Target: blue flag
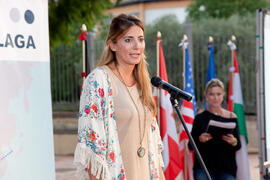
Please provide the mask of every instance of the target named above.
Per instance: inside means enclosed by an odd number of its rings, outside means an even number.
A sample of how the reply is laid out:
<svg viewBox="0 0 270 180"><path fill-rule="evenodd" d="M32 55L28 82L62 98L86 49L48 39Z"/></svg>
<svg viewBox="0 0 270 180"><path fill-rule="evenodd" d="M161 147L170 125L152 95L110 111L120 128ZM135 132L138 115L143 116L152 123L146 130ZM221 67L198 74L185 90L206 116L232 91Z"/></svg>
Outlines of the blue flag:
<svg viewBox="0 0 270 180"><path fill-rule="evenodd" d="M216 78L215 66L214 55L213 46L211 42L208 46L209 56L208 72L207 73L206 83L211 80L211 79Z"/></svg>
<svg viewBox="0 0 270 180"><path fill-rule="evenodd" d="M214 57L213 44L211 43L209 44L208 45L209 57L208 70L207 74L206 83L207 84L211 79L216 78L215 65ZM208 109L208 103L206 99L205 100L205 109Z"/></svg>

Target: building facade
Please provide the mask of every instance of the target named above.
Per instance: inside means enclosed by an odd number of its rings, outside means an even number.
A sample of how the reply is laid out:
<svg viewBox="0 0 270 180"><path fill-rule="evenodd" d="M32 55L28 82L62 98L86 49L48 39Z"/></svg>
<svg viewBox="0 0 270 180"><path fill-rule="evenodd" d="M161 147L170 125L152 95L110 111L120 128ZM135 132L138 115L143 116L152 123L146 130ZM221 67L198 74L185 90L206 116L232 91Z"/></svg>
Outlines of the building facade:
<svg viewBox="0 0 270 180"><path fill-rule="evenodd" d="M186 9L189 4L190 4L190 0L122 0L121 3L113 8L112 8L107 11L115 16L116 16L121 13L125 13L135 15L141 19L145 24L150 24L156 20L157 19L165 15L169 15L171 14L176 15L177 18L180 23L184 22L185 19L187 15Z"/></svg>

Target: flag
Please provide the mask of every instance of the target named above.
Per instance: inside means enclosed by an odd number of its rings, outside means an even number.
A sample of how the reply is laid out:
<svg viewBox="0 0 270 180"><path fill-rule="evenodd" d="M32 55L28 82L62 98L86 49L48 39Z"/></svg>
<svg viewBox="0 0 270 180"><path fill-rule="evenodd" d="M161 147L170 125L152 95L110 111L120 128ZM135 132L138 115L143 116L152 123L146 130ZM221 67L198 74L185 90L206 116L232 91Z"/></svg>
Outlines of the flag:
<svg viewBox="0 0 270 180"><path fill-rule="evenodd" d="M211 43L208 44L209 57L208 70L207 74L206 83L212 79L212 78L216 78L215 66L214 53L213 48L213 44Z"/></svg>
<svg viewBox="0 0 270 180"><path fill-rule="evenodd" d="M192 69L189 56L188 43L186 42L182 44L185 52L185 57L184 62L185 60L184 81L185 83L184 90L192 95L192 100L190 101L183 100L183 102L181 108L181 113L188 129L190 133L192 128L193 123L196 113L196 103L194 89L193 77L192 73ZM182 124L180 124L180 134L179 136L180 150L185 150L186 154L186 160L187 170L187 174L184 173L184 176L188 178L186 179L193 180L193 162L194 152L189 150L187 144L189 139ZM185 172L184 169L183 172Z"/></svg>
<svg viewBox="0 0 270 180"><path fill-rule="evenodd" d="M207 72L206 85L211 79L216 78L215 65L214 57L213 44L211 43L208 44L209 57L208 70ZM205 100L205 109L208 109L208 103L206 99Z"/></svg>
<svg viewBox="0 0 270 180"><path fill-rule="evenodd" d="M231 77L232 75L232 77L229 83L229 87L231 87L231 93L229 95L229 101L231 101L232 106L230 110L234 112L237 116L238 123L240 136L241 145L241 149L236 152L237 170L237 179L240 180L250 180L249 164L248 162L247 145L248 141L246 125L245 118L244 108L242 94L240 78L240 76L237 59L236 52L236 47L230 40L228 44L229 45L232 51L233 55L233 67L230 68L230 71L232 71Z"/></svg>
<svg viewBox="0 0 270 180"><path fill-rule="evenodd" d="M164 162L164 167L163 169L166 180L172 180L177 179L181 176L180 171L183 168L181 164L181 155L184 156L180 152L176 128L175 121L173 113L173 108L170 101L170 94L166 91L162 89L160 91L160 132L164 147L162 154ZM167 73L166 71L165 60L161 44L161 41L159 44L159 68L160 76L164 81L168 82Z"/></svg>

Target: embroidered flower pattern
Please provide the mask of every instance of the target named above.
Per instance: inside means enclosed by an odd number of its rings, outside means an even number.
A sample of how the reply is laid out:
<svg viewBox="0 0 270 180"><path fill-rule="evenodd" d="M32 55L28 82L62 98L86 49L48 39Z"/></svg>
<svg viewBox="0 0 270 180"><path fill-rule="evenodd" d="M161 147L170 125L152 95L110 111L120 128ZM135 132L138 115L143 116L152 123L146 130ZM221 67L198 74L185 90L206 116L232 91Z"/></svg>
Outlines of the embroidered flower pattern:
<svg viewBox="0 0 270 180"><path fill-rule="evenodd" d="M110 155L109 155L112 162L115 162L115 156L114 152L111 152Z"/></svg>
<svg viewBox="0 0 270 180"><path fill-rule="evenodd" d="M96 113L97 113L97 107L94 103L91 107L92 110Z"/></svg>
<svg viewBox="0 0 270 180"><path fill-rule="evenodd" d="M104 89L102 88L100 88L98 89L99 95L102 99L104 96Z"/></svg>
<svg viewBox="0 0 270 180"><path fill-rule="evenodd" d="M152 132L154 132L156 128L155 127L153 124L152 122L151 127Z"/></svg>
<svg viewBox="0 0 270 180"><path fill-rule="evenodd" d="M109 90L109 94L111 97L112 93L112 88L110 86Z"/></svg>
<svg viewBox="0 0 270 180"><path fill-rule="evenodd" d="M150 179L153 180L159 179L159 172L157 167L155 167L155 163L154 158L153 160L154 155L153 153L149 153L149 160L150 174Z"/></svg>
<svg viewBox="0 0 270 180"><path fill-rule="evenodd" d="M105 153L106 148L104 140L99 137L100 136L96 134L96 132L89 128L85 128L81 130L78 135L78 141L81 143L85 143L86 145L87 146L91 148L93 152L94 152L98 155L103 159L104 159Z"/></svg>
<svg viewBox="0 0 270 180"><path fill-rule="evenodd" d="M125 180L126 178L121 155L119 142L118 141L117 129L115 119L116 121L113 102L112 89L107 72L102 68L97 68L86 78L82 93L79 115L79 127L78 140L79 144L77 145L83 144L90 148L92 152L99 156L105 163L110 173L111 177L107 177L110 179ZM159 178L159 168L160 162L159 153L162 148L162 142L160 138L158 126L156 122L153 122L149 131L149 159L150 175L151 179L156 180ZM84 164L82 160L82 165L87 169L88 164ZM85 152L77 152L79 154ZM80 159L76 160L80 162Z"/></svg>
<svg viewBox="0 0 270 180"><path fill-rule="evenodd" d="M89 107L85 107L84 113L85 112L87 114L91 113L90 112L90 111Z"/></svg>
<svg viewBox="0 0 270 180"><path fill-rule="evenodd" d="M124 180L125 178L124 169L121 169L121 171L119 175L118 174L118 179L120 180Z"/></svg>
<svg viewBox="0 0 270 180"><path fill-rule="evenodd" d="M88 137L93 141L96 139L95 133L91 132L93 133L90 133Z"/></svg>

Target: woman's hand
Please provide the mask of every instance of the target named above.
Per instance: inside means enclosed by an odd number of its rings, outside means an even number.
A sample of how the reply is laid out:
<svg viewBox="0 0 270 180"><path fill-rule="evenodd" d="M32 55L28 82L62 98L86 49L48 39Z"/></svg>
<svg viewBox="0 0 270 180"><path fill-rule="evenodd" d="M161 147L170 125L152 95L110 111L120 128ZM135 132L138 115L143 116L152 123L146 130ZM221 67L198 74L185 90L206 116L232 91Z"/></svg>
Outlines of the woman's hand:
<svg viewBox="0 0 270 180"><path fill-rule="evenodd" d="M202 133L199 137L199 141L202 143L204 143L212 139L213 137L212 138L211 134L207 133Z"/></svg>
<svg viewBox="0 0 270 180"><path fill-rule="evenodd" d="M88 173L90 180L102 180L100 179L102 178L98 179L94 176L91 174L91 165L89 161L89 164Z"/></svg>
<svg viewBox="0 0 270 180"><path fill-rule="evenodd" d="M166 180L161 166L159 166L159 172L160 176L159 180Z"/></svg>
<svg viewBox="0 0 270 180"><path fill-rule="evenodd" d="M228 135L223 135L222 138L223 140L227 142L227 143L233 145L231 146L236 146L238 142L237 143L237 139L232 135L234 134L226 134Z"/></svg>

